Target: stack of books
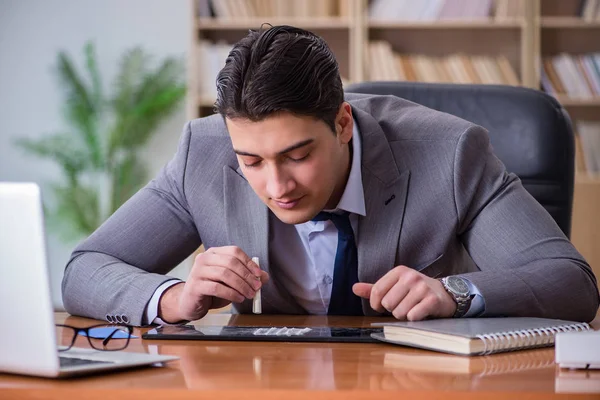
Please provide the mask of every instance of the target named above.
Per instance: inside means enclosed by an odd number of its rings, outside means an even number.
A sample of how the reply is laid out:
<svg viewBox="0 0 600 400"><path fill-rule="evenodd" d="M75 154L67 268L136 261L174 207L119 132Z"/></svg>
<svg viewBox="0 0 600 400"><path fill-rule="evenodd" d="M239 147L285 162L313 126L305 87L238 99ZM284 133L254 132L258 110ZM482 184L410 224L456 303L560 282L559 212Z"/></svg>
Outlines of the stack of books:
<svg viewBox="0 0 600 400"><path fill-rule="evenodd" d="M469 20L486 19L492 17L498 20L514 19L523 16L523 0L418 0L375 0L370 3L369 10L369 17L373 20L420 21L451 20Z"/></svg>
<svg viewBox="0 0 600 400"><path fill-rule="evenodd" d="M288 0L197 0L197 16L205 18L215 17L219 19L247 19L265 17L293 17L300 18L317 17L348 16L350 12L350 4L349 0L296 0L292 1Z"/></svg>
<svg viewBox="0 0 600 400"><path fill-rule="evenodd" d="M486 56L480 55L467 55L458 53L443 57L437 57L414 54L398 54L393 51L391 45L384 41L374 41L369 44L368 50L365 54L368 67L368 80L375 81L414 81L452 83L470 83L520 85L520 81L514 69L505 55Z"/></svg>
<svg viewBox="0 0 600 400"><path fill-rule="evenodd" d="M581 55L573 55L562 53L553 57L546 57L543 59L542 82L542 86L545 91L555 96L566 95L573 98L589 99L600 96L600 53L587 54Z"/></svg>

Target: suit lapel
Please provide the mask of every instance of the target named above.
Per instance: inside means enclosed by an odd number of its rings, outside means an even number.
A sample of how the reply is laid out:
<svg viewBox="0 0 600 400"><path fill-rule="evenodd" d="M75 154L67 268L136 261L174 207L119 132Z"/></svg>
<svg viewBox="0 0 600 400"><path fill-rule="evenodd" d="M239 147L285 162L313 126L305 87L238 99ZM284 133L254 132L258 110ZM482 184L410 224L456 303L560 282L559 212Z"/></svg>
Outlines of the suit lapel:
<svg viewBox="0 0 600 400"><path fill-rule="evenodd" d="M263 310L266 313L277 311L291 314L303 311L289 295L285 296L287 292L278 290L277 284L270 270L269 249L269 212L268 208L255 193L239 170L237 171L228 166L223 166L224 182L224 193L225 219L229 243L236 245L251 257L259 257L261 269L269 273L271 279L261 290ZM252 312L252 302L248 300L236 307L239 312Z"/></svg>
<svg viewBox="0 0 600 400"><path fill-rule="evenodd" d="M385 272L394 267L404 214L410 172L406 171L400 175L396 181L387 185L379 181L368 171L363 171L363 181L365 194L366 216L359 218L358 229L358 244L359 281L373 283L381 277Z"/></svg>
<svg viewBox="0 0 600 400"><path fill-rule="evenodd" d="M394 267L404 214L409 183L410 171L401 168L395 160L387 138L376 120L369 114L353 107L353 113L360 130L362 142L362 175L366 212L366 217L359 217L357 245L358 251L358 267L359 281L363 282L374 283L389 270ZM370 308L367 301L363 301L363 307L368 314L374 313Z"/></svg>

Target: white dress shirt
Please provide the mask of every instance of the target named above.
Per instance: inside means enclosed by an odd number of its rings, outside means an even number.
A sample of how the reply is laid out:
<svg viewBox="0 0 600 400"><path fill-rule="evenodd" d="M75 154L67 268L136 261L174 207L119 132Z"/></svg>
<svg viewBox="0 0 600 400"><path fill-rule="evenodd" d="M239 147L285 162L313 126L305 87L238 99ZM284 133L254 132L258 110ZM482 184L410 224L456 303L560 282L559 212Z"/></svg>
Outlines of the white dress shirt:
<svg viewBox="0 0 600 400"><path fill-rule="evenodd" d="M269 246L272 264L278 266L278 275L283 285L308 314L327 314L332 290L334 265L339 232L332 221L310 221L295 225L288 225L273 217L273 234ZM337 206L334 210L324 210L331 212L339 212L346 211L350 213L349 218L356 237L357 233L358 216L366 215L361 169L361 140L358 127L355 121L352 140L353 151L348 182ZM165 324L158 316L158 303L163 292L169 287L181 281L171 279L158 287L148 304L144 322L153 321L153 323ZM485 306L484 300L475 286L469 282L471 293L476 294L465 317L476 316L484 310Z"/></svg>

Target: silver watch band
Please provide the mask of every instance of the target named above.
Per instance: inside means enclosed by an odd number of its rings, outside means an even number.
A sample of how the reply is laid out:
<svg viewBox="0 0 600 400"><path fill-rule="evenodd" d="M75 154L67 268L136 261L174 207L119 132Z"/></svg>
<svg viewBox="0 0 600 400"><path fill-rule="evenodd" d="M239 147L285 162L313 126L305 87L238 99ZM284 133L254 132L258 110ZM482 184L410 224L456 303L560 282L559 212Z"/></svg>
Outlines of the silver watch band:
<svg viewBox="0 0 600 400"><path fill-rule="evenodd" d="M465 315L468 311L470 307L471 303L471 296L461 298L455 297L454 298L457 304L457 307L455 312L452 317L455 318L459 318Z"/></svg>

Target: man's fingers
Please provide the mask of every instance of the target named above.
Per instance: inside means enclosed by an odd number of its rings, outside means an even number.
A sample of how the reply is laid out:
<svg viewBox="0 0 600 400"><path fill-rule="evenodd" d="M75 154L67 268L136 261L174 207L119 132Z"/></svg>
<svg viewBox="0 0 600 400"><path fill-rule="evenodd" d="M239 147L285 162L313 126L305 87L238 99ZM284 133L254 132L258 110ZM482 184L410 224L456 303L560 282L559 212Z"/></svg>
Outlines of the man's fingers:
<svg viewBox="0 0 600 400"><path fill-rule="evenodd" d="M384 309L392 313L396 318L401 319L394 313L398 307L399 307L409 294L411 289L407 285L403 284L401 280L396 282L384 296L381 301L381 304Z"/></svg>
<svg viewBox="0 0 600 400"><path fill-rule="evenodd" d="M255 277L260 276L260 269L255 275L255 271L248 265L243 264L238 258L229 254L223 253L208 252L198 256L196 261L194 274L197 274L201 275L203 270L209 267L221 267L231 271L236 274L250 286L254 291L261 287L261 282Z"/></svg>
<svg viewBox="0 0 600 400"><path fill-rule="evenodd" d="M420 302L411 309L407 314L406 319L410 321L418 321L423 320L429 316L434 315L435 311L439 304L433 296L427 296Z"/></svg>
<svg viewBox="0 0 600 400"><path fill-rule="evenodd" d="M199 282L205 281L209 281L221 283L234 290L241 295L249 299L255 295L256 291L249 283L233 271L227 268L219 266L204 266L198 273L197 278ZM256 285L257 283L255 278L251 278L254 279L253 284ZM207 294L214 295L211 293L204 293Z"/></svg>
<svg viewBox="0 0 600 400"><path fill-rule="evenodd" d="M237 259L241 262L241 264L247 267L254 276L260 276L260 267L255 263L252 260L243 250L237 246L224 246L211 248L209 250L216 254L228 255Z"/></svg>
<svg viewBox="0 0 600 400"><path fill-rule="evenodd" d="M401 272L400 268L396 267L387 273L374 284L370 294L370 305L372 309L378 312L385 312L386 308L382 304L381 302L384 297L394 285L398 282L398 278Z"/></svg>
<svg viewBox="0 0 600 400"><path fill-rule="evenodd" d="M198 297L205 296L211 296L226 300L233 302L240 303L244 301L245 297L237 291L219 282L212 281L206 280L200 280L195 287L195 291Z"/></svg>
<svg viewBox="0 0 600 400"><path fill-rule="evenodd" d="M371 291L373 286L373 284L358 282L360 283L355 283L352 288L353 292L353 293L362 298L369 299L371 295Z"/></svg>
<svg viewBox="0 0 600 400"><path fill-rule="evenodd" d="M426 285L422 284L418 284L413 286L408 289L407 285L399 281L390 291L382 301L385 304L387 304L388 296L393 296L391 301L393 305L389 310L396 319L403 320L407 319L407 315L415 306L421 302L428 292ZM398 303L393 303L398 300L399 299Z"/></svg>
<svg viewBox="0 0 600 400"><path fill-rule="evenodd" d="M256 277L260 277L263 271L259 268L261 267L251 259L249 259L249 260L246 264L247 267L251 270L252 274Z"/></svg>
<svg viewBox="0 0 600 400"><path fill-rule="evenodd" d="M261 285L263 285L267 283L270 279L270 278L269 274L265 271L260 270L260 277Z"/></svg>

